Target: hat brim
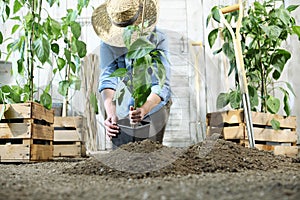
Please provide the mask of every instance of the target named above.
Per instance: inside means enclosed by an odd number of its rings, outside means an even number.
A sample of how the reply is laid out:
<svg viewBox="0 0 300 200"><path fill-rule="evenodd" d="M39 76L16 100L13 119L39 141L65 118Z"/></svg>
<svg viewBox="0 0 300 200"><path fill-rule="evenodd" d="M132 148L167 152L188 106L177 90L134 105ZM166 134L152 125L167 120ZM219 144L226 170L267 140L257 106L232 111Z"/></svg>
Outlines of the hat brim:
<svg viewBox="0 0 300 200"><path fill-rule="evenodd" d="M123 27L119 27L115 25L111 22L106 9L107 9L107 3L105 2L94 10L92 16L92 23L94 30L99 37L100 37L102 41L110 45L118 47L125 47L124 41L123 40L123 33L125 28ZM146 4L144 18L144 22L148 22L148 26L145 30L145 32L148 31L152 31L154 28L157 22L159 11L158 4L157 0L148 0ZM140 15L133 25L138 25L142 23L142 11ZM137 36L133 35L133 38Z"/></svg>

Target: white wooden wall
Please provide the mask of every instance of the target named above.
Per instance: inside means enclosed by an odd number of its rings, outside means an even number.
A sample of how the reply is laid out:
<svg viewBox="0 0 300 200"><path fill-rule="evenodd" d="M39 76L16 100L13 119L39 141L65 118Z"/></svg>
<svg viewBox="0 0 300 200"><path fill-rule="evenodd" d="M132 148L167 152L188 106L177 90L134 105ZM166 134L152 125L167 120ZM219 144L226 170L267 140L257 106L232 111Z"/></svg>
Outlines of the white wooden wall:
<svg viewBox="0 0 300 200"><path fill-rule="evenodd" d="M223 56L215 56L211 53L216 49L210 49L208 45L207 38L208 33L212 30L215 25L210 24L206 27L206 19L212 7L216 5L229 5L237 2L234 0L160 0L161 5L160 14L158 25L161 29L164 29L169 37L169 41L172 69L172 77L171 82L173 93L173 105L171 109L171 114L164 140L164 144L171 146L185 146L203 140L205 133L205 117L206 113L216 111L215 103L217 96L220 92L228 90L232 83L232 78L227 76L227 71L228 65ZM297 116L298 128L300 124L300 105L299 101L300 91L300 80L297 76L300 72L298 64L300 61L300 44L297 38L293 37L287 41L286 47L293 52L292 58L289 62L284 79L291 81L297 95L297 97L290 99L293 105L292 110L292 114ZM87 44L88 53L99 55L99 39L94 32L90 22L90 18L92 13L92 7L96 7L104 0L93 0L89 8L84 10L80 21L83 26L83 34L82 38ZM80 94L75 94L72 103L72 111L74 114L83 113L84 108L79 98L85 95ZM298 24L300 24L300 8L294 13ZM286 5L300 3L299 0L285 0ZM69 7L74 5L73 0L67 0L64 6ZM59 19L61 10L55 8L53 12ZM99 130L99 134L103 134L103 127L100 120ZM192 42L201 42L203 46L192 46ZM40 75L39 85L42 86L45 78ZM101 149L105 148L109 143L107 141L101 144ZM248 0L246 4L250 4L255 0ZM7 28L0 25L1 31Z"/></svg>

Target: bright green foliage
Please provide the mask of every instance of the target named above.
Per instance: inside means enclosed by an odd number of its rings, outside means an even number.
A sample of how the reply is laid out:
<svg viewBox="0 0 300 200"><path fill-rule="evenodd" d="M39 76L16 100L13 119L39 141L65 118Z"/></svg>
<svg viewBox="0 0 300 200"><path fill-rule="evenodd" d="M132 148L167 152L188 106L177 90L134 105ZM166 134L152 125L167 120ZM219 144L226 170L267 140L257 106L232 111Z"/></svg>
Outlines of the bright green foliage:
<svg viewBox="0 0 300 200"><path fill-rule="evenodd" d="M152 80L152 76L154 76L158 79L160 87L162 87L166 79L166 75L165 68L161 60L161 56L166 57L163 51L157 49L155 44L151 43L148 39L147 35L142 35L132 42L131 43L132 33L140 31L139 27L135 26L128 26L125 30L123 36L124 42L128 50L126 58L130 60L132 64L131 69L119 68L113 73L112 72L111 77L117 77L124 78L128 80L126 85L131 94L134 99L135 107L140 107L145 103L147 98L151 91ZM126 90L122 89L117 91L116 98L123 99L124 91ZM154 34L153 32L148 34Z"/></svg>
<svg viewBox="0 0 300 200"><path fill-rule="evenodd" d="M279 7L275 7L275 0L266 0L262 3L254 1L254 6L249 8L246 12L242 20L241 34L242 40L243 57L245 66L251 105L251 109L255 111L258 110L264 112L277 113L279 110L283 101L285 114L290 115L289 96L294 93L290 83L284 81L286 88L280 87L279 80L285 68L288 61L291 57L291 53L282 47L282 42L286 41L290 35L295 34L300 38L300 27L295 24L295 19L291 16L291 12L297 9L298 5L293 5L285 8L283 4ZM211 31L208 36L209 45L212 48L220 33L224 41L222 48L214 52L215 54L223 52L229 60L230 65L229 76L232 72L237 73L234 50L233 45L232 38L227 28L219 28ZM238 77L235 73L236 81L236 89L232 90L227 93L221 93L217 101L217 107L221 108L229 104L234 108L240 108L242 100L238 94L239 88ZM212 19L220 23L220 17L218 14L218 10L215 6L209 15L207 23ZM230 23L237 20L238 11L235 12L226 14L225 18ZM283 99L279 99L273 96L275 90L283 92Z"/></svg>

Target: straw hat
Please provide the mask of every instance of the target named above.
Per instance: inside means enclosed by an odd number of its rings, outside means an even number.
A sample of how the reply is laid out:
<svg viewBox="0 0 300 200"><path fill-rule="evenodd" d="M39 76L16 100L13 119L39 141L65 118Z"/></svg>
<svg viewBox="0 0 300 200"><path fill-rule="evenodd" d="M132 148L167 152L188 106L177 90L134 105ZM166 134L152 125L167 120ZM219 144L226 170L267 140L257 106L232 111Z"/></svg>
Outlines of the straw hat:
<svg viewBox="0 0 300 200"><path fill-rule="evenodd" d="M124 47L125 45L123 41L123 32L125 27L129 25L138 25L142 23L143 19L143 10L144 12L144 22L148 22L148 27L143 30L146 31L152 31L154 28L157 22L159 10L159 0L146 0L146 5L143 5L144 0L106 0L106 2L101 5L94 10L92 16L92 24L95 31L98 36L106 43L110 45L120 47Z"/></svg>

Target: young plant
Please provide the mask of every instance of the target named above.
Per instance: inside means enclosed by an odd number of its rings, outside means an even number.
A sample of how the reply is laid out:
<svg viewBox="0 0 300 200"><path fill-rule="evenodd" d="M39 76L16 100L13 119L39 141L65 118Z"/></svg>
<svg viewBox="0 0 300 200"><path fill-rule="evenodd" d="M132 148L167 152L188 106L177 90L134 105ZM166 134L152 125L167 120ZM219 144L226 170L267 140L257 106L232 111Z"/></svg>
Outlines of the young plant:
<svg viewBox="0 0 300 200"><path fill-rule="evenodd" d="M82 8L87 6L89 1L78 0L77 9L73 10L69 9L66 16L62 18L60 22L51 17L43 4L47 4L51 8L55 5L59 6L60 0L49 0L45 1L39 0L14 0L11 7L10 0L6 0L0 3L0 10L3 23L13 22L13 26L9 37L4 39L0 30L0 45L4 42L8 42L6 59L7 61L14 52L14 59L16 59L17 69L17 73L23 77L24 83L13 86L5 86L0 89L0 103L19 103L29 101L37 101L50 110L52 106L52 98L49 93L52 85L52 80L47 85L40 96L36 95L37 90L34 84L34 71L38 68L43 69L45 64L54 65L52 58L56 61L56 66L53 72L54 76L58 71L66 70L64 79L59 84L59 92L64 96L68 96L68 90L71 86L75 89L80 89L80 80L77 75L80 67L80 59L86 55L86 44L79 40L81 33L81 27L79 23L75 21L81 12Z"/></svg>
<svg viewBox="0 0 300 200"><path fill-rule="evenodd" d="M295 24L295 20L290 13L296 9L299 5L294 5L284 8L283 1L279 7L274 4L280 0L267 0L262 3L255 1L253 6L247 10L247 15L243 18L240 32L242 39L243 56L248 84L251 107L253 111L269 112L273 114L278 113L283 101L283 107L286 115L290 115L289 95L295 95L291 85L288 81L279 81L282 74L288 61L291 57L291 53L282 47L282 42L286 41L290 35L296 34L300 39L300 27ZM217 100L217 108L223 108L229 104L233 109L241 108L241 103L242 99L239 91L239 87L232 38L227 28L220 27L215 29L210 32L208 38L210 47L212 48L217 38L221 35L224 40L222 47L213 53L216 54L223 52L229 60L230 68L228 75L235 72L235 88L225 93L220 93ZM212 19L220 23L220 17L218 13L218 8L214 6L207 20L207 24ZM226 20L231 23L237 19L237 12L225 14ZM282 100L274 96L274 90L282 92L283 96Z"/></svg>
<svg viewBox="0 0 300 200"><path fill-rule="evenodd" d="M163 51L157 48L158 44L154 44L148 39L152 33L155 38L155 33L152 32L145 34L142 33L140 27L136 26L128 26L125 30L123 36L124 42L128 51L125 57L131 61L131 65L127 68L118 68L115 72L111 74L111 77L120 77L124 81L134 100L134 108L141 107L146 101L148 96L151 92L152 81L157 81L162 88L166 78L166 74L165 67L161 59L162 56L167 59ZM125 90L123 88L115 94L117 99L123 96ZM133 33L137 33L138 37L131 43Z"/></svg>
<svg viewBox="0 0 300 200"><path fill-rule="evenodd" d="M81 86L80 72L81 64L81 59L85 56L87 52L86 48L86 44L80 40L81 32L81 26L76 20L80 14L81 6L87 6L87 4L82 5L78 5L79 10L68 9L66 16L61 19L61 23L60 27L57 27L57 32L60 36L52 45L52 50L54 54L56 62L56 66L53 71L54 76L58 72L61 77L61 81L59 83L58 91L64 98L63 112L66 116L69 97L69 89L80 90ZM59 42L64 44L60 49Z"/></svg>

